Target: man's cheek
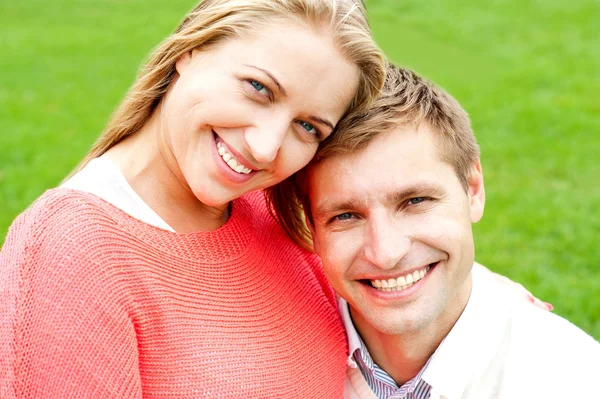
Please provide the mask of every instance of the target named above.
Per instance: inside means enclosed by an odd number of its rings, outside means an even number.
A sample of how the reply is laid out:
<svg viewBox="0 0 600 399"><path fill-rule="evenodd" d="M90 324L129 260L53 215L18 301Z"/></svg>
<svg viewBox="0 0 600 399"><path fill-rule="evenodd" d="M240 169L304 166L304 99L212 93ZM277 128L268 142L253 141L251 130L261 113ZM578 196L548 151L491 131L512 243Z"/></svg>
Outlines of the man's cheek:
<svg viewBox="0 0 600 399"><path fill-rule="evenodd" d="M338 280L345 272L345 265L344 252L338 251L334 243L323 241L320 244L322 261L328 278Z"/></svg>

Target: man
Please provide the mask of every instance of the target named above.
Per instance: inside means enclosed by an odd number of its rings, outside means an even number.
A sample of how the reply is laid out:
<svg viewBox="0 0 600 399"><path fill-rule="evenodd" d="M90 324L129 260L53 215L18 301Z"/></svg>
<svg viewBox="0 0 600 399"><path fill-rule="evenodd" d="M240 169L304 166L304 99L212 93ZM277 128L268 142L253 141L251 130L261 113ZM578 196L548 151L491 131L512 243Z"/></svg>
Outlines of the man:
<svg viewBox="0 0 600 399"><path fill-rule="evenodd" d="M326 274L340 296L340 308L348 334L350 352L346 397L383 398L474 398L600 398L600 344L566 320L529 304L488 273L473 269L474 255L472 224L482 218L485 200L484 184L478 149L467 114L451 96L409 71L391 67L384 93L371 108L339 127L339 133L323 147L299 184L316 251L322 258Z"/></svg>

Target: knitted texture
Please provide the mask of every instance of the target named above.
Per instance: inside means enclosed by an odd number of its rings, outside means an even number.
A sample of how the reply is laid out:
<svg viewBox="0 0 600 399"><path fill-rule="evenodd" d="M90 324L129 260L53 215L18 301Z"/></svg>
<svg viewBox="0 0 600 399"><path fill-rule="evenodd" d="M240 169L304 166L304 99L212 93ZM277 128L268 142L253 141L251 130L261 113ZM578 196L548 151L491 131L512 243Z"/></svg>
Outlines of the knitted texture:
<svg viewBox="0 0 600 399"><path fill-rule="evenodd" d="M13 222L0 256L0 398L342 398L346 362L346 339L333 294L316 256L293 244L269 214L262 193L251 193L233 202L230 220L216 231L178 235L140 222L91 194L65 189L49 190Z"/></svg>

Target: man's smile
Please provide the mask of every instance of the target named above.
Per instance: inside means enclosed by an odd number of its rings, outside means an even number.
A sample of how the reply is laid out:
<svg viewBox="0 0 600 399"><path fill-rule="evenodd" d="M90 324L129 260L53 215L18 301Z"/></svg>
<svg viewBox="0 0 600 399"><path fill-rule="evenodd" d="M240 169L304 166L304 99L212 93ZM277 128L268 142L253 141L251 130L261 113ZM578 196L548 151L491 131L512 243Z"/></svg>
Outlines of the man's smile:
<svg viewBox="0 0 600 399"><path fill-rule="evenodd" d="M412 272L404 274L394 278L384 279L367 280L370 284L370 285L378 290L387 292L394 291L400 291L412 286L423 278L433 268L440 262L436 262L420 268Z"/></svg>

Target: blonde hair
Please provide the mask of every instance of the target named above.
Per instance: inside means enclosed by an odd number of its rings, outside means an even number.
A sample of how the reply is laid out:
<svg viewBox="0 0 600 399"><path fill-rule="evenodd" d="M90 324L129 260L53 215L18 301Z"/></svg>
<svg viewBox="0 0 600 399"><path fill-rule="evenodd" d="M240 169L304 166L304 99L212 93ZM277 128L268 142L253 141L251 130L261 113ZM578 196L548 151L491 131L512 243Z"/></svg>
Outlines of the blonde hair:
<svg viewBox="0 0 600 399"><path fill-rule="evenodd" d="M360 76L359 89L352 102L350 111L370 102L376 95L383 84L385 74L384 57L371 38L363 3L356 0L205 0L195 7L185 18L175 32L164 40L153 52L134 83L113 115L104 131L84 158L71 175L83 168L89 161L101 155L126 137L140 130L150 117L168 90L175 75L175 64L180 57L191 50L207 48L227 38L238 37L275 18L298 18L314 24L323 23L330 24L336 44L344 56L358 67Z"/></svg>
<svg viewBox="0 0 600 399"><path fill-rule="evenodd" d="M479 159L480 153L468 115L458 102L444 90L407 69L401 68L390 64L387 69L385 85L380 94L369 107L355 112L340 122L337 127L337 133L323 142L310 164L314 164L332 156L348 154L363 149L376 137L402 126L417 126L423 122L427 122L439 138L437 144L440 150L440 158L453 167L464 188L468 188L468 180L472 166ZM301 172L295 175L289 188L290 202L295 202L305 210L308 221L312 224L312 216L306 188L305 173ZM312 240L308 229L305 224L292 238L306 247L312 247Z"/></svg>

